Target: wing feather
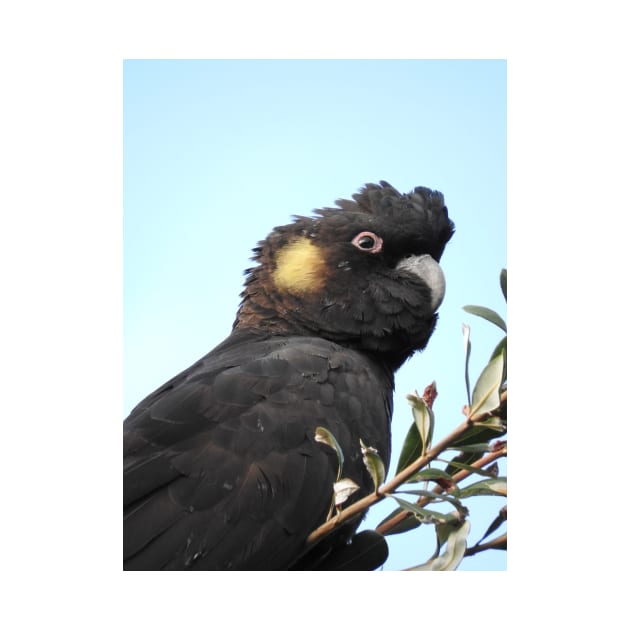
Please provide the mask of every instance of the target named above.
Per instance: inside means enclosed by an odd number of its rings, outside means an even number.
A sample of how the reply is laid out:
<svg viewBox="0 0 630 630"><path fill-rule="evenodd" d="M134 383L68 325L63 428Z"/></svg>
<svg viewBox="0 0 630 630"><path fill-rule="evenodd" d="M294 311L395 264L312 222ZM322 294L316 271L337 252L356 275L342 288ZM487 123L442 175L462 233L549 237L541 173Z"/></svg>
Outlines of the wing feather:
<svg viewBox="0 0 630 630"><path fill-rule="evenodd" d="M314 440L315 427L322 425L333 432L344 450L347 474L365 488L357 497L368 492L371 483L361 461L359 437L380 449L386 461L389 457L389 444L382 439L389 434L390 393L388 379L365 356L316 338L271 339L226 343L139 404L125 423L125 518L124 523L125 569L280 569L289 567L307 550L303 542L311 531L324 520L329 510L338 465L333 450Z"/></svg>

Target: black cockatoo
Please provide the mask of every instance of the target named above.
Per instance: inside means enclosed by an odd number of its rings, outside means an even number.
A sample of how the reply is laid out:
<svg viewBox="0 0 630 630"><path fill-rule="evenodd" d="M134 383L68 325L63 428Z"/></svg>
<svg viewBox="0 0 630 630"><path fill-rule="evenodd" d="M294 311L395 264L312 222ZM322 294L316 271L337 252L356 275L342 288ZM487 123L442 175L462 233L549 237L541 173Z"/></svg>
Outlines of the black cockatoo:
<svg viewBox="0 0 630 630"><path fill-rule="evenodd" d="M315 438L316 428L325 427L336 439L344 454L342 475L360 486L343 507L373 491L373 483L363 462L360 441L376 450L387 468L390 457L390 428L395 371L416 351L425 347L434 329L444 290L444 277L438 262L454 230L441 193L421 186L404 195L384 181L366 185L350 200L338 200L336 208L317 209L312 217L296 216L291 224L275 228L254 250L255 266L248 270L241 302L231 334L212 351L141 401L124 422L124 569L129 570L204 570L373 569L384 561L387 549L367 532L355 535L358 521L346 525L309 548L307 535L327 519L340 463L335 450Z"/></svg>

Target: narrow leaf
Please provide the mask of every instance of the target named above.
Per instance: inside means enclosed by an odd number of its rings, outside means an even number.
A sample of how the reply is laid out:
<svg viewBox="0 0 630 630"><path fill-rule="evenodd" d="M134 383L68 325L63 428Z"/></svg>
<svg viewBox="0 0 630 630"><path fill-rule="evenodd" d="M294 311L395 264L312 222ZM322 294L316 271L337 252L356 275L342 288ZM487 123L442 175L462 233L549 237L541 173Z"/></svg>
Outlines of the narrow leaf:
<svg viewBox="0 0 630 630"><path fill-rule="evenodd" d="M452 476L441 469L433 468L427 468L415 474L408 479L407 483L421 481L434 481L443 480L453 484L455 483Z"/></svg>
<svg viewBox="0 0 630 630"><path fill-rule="evenodd" d="M500 273L500 284L502 292L507 303L507 271L506 269L502 269Z"/></svg>
<svg viewBox="0 0 630 630"><path fill-rule="evenodd" d="M432 565L434 561L434 558L430 559L430 560L423 564L419 565L406 569L404 570L411 571L431 571L432 569Z"/></svg>
<svg viewBox="0 0 630 630"><path fill-rule="evenodd" d="M493 310L483 306L473 305L466 305L461 308L467 312L480 317L494 324L507 333L507 326L502 317Z"/></svg>
<svg viewBox="0 0 630 630"><path fill-rule="evenodd" d="M460 527L452 530L447 539L444 552L439 556L421 565L406 570L412 571L454 571L459 565L466 551L466 539L470 530L470 521L466 520Z"/></svg>
<svg viewBox="0 0 630 630"><path fill-rule="evenodd" d="M502 383L505 383L507 380L507 336L504 336L502 340L498 343L493 352L489 360L491 360L497 357L502 354L504 358L504 363L502 379Z"/></svg>
<svg viewBox="0 0 630 630"><path fill-rule="evenodd" d="M504 424L502 419L498 416L489 416L486 420L480 421L475 423L477 427L489 429L496 431L505 431L506 428Z"/></svg>
<svg viewBox="0 0 630 630"><path fill-rule="evenodd" d="M332 448L336 451L338 460L338 470L337 479L339 481L343 467L344 459L342 450L338 442L332 433L324 427L318 426L315 430L315 440L325 444Z"/></svg>
<svg viewBox="0 0 630 630"><path fill-rule="evenodd" d="M506 432L506 428L502 420L495 420L494 416L487 421L477 422L471 425L462 437L449 445L449 449L453 449L470 452L476 451L481 452L484 443L501 436ZM490 450L489 446L486 450ZM483 424L488 421L488 424Z"/></svg>
<svg viewBox="0 0 630 630"><path fill-rule="evenodd" d="M396 474L397 474L409 465L419 457L420 457L422 447L419 433L415 422L412 422L404 441L400 454L396 470Z"/></svg>
<svg viewBox="0 0 630 630"><path fill-rule="evenodd" d="M507 496L507 477L501 477L492 478L483 480L461 489L453 493L459 498L464 498L472 496L497 495L502 496Z"/></svg>
<svg viewBox="0 0 630 630"><path fill-rule="evenodd" d="M460 513L467 512L467 508L457 499L446 494L437 493L426 490L409 490L406 489L398 491L405 494L411 494L428 498L433 501L442 502L450 502Z"/></svg>
<svg viewBox="0 0 630 630"><path fill-rule="evenodd" d="M334 501L335 506L338 507L344 503L352 494L358 490L360 486L351 479L349 478L344 478L339 480L333 485Z"/></svg>
<svg viewBox="0 0 630 630"><path fill-rule="evenodd" d="M398 502L401 507L415 515L421 522L428 523L443 523L447 522L448 518L447 516L439 512L422 508L416 504L410 502L393 495L389 495Z"/></svg>
<svg viewBox="0 0 630 630"><path fill-rule="evenodd" d="M422 524L414 515L408 513L408 516L385 533L386 536L405 532L418 527ZM398 507L377 525L377 529L380 529L383 525L402 512L407 513L407 510L401 507Z"/></svg>
<svg viewBox="0 0 630 630"><path fill-rule="evenodd" d="M373 481L375 491L378 489L385 479L385 469L384 464L376 449L365 445L363 441L360 438L360 444L363 457L363 461Z"/></svg>
<svg viewBox="0 0 630 630"><path fill-rule="evenodd" d="M494 349L490 358L493 359L501 354L507 355L507 336L504 336Z"/></svg>
<svg viewBox="0 0 630 630"><path fill-rule="evenodd" d="M467 520L457 529L452 532L447 539L445 551L433 561L432 568L433 571L453 571L457 568L464 556L466 549L466 540L470 530L470 521Z"/></svg>
<svg viewBox="0 0 630 630"><path fill-rule="evenodd" d="M503 370L503 355L500 355L489 362L482 372L475 386L473 391L471 407L469 413L470 417L496 409L500 403L499 390L502 382Z"/></svg>
<svg viewBox="0 0 630 630"><path fill-rule="evenodd" d="M476 450L483 445L476 444L469 447L458 448L460 451L448 464L445 471L454 475L458 472L457 464L462 464L471 466L479 459L480 451ZM488 445L484 452L491 452L495 447Z"/></svg>
<svg viewBox="0 0 630 630"><path fill-rule="evenodd" d="M468 406L470 406L471 402L470 386L469 371L469 362L471 351L470 332L470 328L467 324L462 324L462 330L464 339L465 359L465 381L467 396Z"/></svg>
<svg viewBox="0 0 630 630"><path fill-rule="evenodd" d="M485 533L475 545L476 546L478 545L492 533L498 529L502 523L504 523L507 519L507 510L506 506L500 510L499 513L489 526Z"/></svg>
<svg viewBox="0 0 630 630"><path fill-rule="evenodd" d="M428 407L423 399L414 394L409 394L405 397L412 408L412 414L421 442L421 457L430 448L432 439L435 419L432 410Z"/></svg>

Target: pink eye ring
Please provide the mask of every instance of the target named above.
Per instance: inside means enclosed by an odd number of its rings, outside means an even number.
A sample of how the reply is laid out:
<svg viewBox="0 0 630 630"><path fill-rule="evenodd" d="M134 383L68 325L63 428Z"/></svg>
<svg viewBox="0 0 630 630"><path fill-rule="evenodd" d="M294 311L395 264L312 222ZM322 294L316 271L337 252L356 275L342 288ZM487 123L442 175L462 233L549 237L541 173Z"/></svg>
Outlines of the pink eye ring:
<svg viewBox="0 0 630 630"><path fill-rule="evenodd" d="M374 254L378 253L382 250L383 240L379 236L372 232L368 231L362 231L353 238L352 243L354 246L363 251Z"/></svg>

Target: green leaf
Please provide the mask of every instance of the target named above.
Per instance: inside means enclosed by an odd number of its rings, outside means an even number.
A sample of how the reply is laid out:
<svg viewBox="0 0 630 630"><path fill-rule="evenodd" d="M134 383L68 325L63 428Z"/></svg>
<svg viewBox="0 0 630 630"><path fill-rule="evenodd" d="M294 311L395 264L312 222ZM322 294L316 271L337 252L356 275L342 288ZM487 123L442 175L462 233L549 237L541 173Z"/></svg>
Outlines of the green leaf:
<svg viewBox="0 0 630 630"><path fill-rule="evenodd" d="M444 552L439 556L421 565L408 569L414 571L454 571L459 565L464 556L467 547L466 540L470 530L470 521L466 520L459 527L452 530L447 539Z"/></svg>
<svg viewBox="0 0 630 630"><path fill-rule="evenodd" d="M415 422L413 422L410 427L404 441L400 454L396 470L396 475L421 456L421 442L419 433Z"/></svg>
<svg viewBox="0 0 630 630"><path fill-rule="evenodd" d="M488 420L481 422L476 422L469 427L463 436L449 445L449 450L458 450L468 452L482 452L486 441L493 440L506 433L506 428L505 423L500 419L496 420L494 416ZM492 450L487 445L486 451Z"/></svg>
<svg viewBox="0 0 630 630"><path fill-rule="evenodd" d="M463 506L459 500L446 494L437 493L426 490L412 490L404 489L397 492L407 494L411 494L428 498L434 501L441 502L449 502L461 513L467 513L467 507Z"/></svg>
<svg viewBox="0 0 630 630"><path fill-rule="evenodd" d="M386 536L406 532L418 527L422 524L414 515L410 514L408 516L385 533ZM401 507L397 507L394 511L389 514L386 518L381 521L377 527L377 530L388 521L402 512L407 513L407 510Z"/></svg>
<svg viewBox="0 0 630 630"><path fill-rule="evenodd" d="M487 429L491 429L498 432L502 432L505 431L506 427L502 420L499 416L489 416L486 420L480 421L475 423L477 427Z"/></svg>
<svg viewBox="0 0 630 630"><path fill-rule="evenodd" d="M405 397L412 408L412 414L417 428L421 443L421 456L424 455L431 445L435 421L433 412L426 404L423 399L415 394L409 394Z"/></svg>
<svg viewBox="0 0 630 630"><path fill-rule="evenodd" d="M457 447L459 451L459 454L453 457L446 467L446 472L455 475L458 471L457 464L462 464L470 466L474 464L479 459L480 453L486 452L490 452L494 450L494 446L485 445L485 450L480 450L484 445L482 444L471 444L469 448L468 446L462 447Z"/></svg>
<svg viewBox="0 0 630 630"><path fill-rule="evenodd" d="M490 359L493 359L502 354L506 357L507 355L507 336L504 336L494 349Z"/></svg>
<svg viewBox="0 0 630 630"><path fill-rule="evenodd" d="M465 358L465 381L467 396L468 405L470 406L471 402L470 388L469 369L469 361L471 352L470 331L470 326L462 323L462 330L464 338Z"/></svg>
<svg viewBox="0 0 630 630"><path fill-rule="evenodd" d="M484 534L481 538L475 545L476 546L478 545L492 533L498 529L502 523L507 520L507 509L505 505L499 512L497 516L492 522Z"/></svg>
<svg viewBox="0 0 630 630"><path fill-rule="evenodd" d="M324 427L318 426L315 430L315 440L318 442L323 443L334 449L336 451L338 460L338 467L337 480L339 480L342 472L344 460L343 452L338 442L332 433Z"/></svg>
<svg viewBox="0 0 630 630"><path fill-rule="evenodd" d="M378 489L385 479L385 469L384 464L376 449L372 447L366 446L364 442L360 439L360 444L363 457L363 461L373 481L375 491Z"/></svg>
<svg viewBox="0 0 630 630"><path fill-rule="evenodd" d="M398 502L401 507L415 515L422 523L444 523L448 521L448 517L445 515L439 512L420 507L416 504L409 502L394 495L389 495Z"/></svg>
<svg viewBox="0 0 630 630"><path fill-rule="evenodd" d="M506 269L502 269L500 273L500 284L502 292L507 303L507 271Z"/></svg>
<svg viewBox="0 0 630 630"><path fill-rule="evenodd" d="M495 311L486 307L475 305L466 305L461 307L467 312L480 317L494 324L507 333L507 327L505 322L502 317L498 315Z"/></svg>
<svg viewBox="0 0 630 630"><path fill-rule="evenodd" d="M443 470L435 468L427 468L415 474L408 479L407 483L422 481L433 481L444 480L452 484L455 483L452 476Z"/></svg>
<svg viewBox="0 0 630 630"><path fill-rule="evenodd" d="M469 413L470 417L491 411L497 408L500 404L500 398L499 391L502 383L504 358L502 354L490 361L481 374L475 386L473 391L471 407Z"/></svg>
<svg viewBox="0 0 630 630"><path fill-rule="evenodd" d="M504 336L502 340L498 343L493 352L489 360L491 360L497 357L502 354L504 358L504 363L502 379L502 383L505 383L507 380L507 336Z"/></svg>
<svg viewBox="0 0 630 630"><path fill-rule="evenodd" d="M454 492L453 494L460 498L464 498L472 496L482 496L486 495L503 496L507 496L507 477L502 476L490 479L486 479L478 482Z"/></svg>

